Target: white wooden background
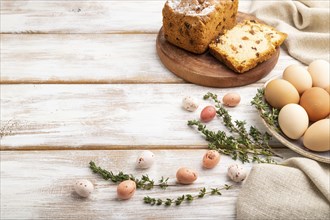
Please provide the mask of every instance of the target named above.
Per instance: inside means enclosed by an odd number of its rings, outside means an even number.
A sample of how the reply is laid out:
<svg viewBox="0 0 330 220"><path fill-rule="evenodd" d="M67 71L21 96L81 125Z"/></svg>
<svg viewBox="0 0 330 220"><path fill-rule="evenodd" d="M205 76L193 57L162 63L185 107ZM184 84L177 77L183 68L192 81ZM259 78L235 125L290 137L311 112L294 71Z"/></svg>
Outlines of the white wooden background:
<svg viewBox="0 0 330 220"><path fill-rule="evenodd" d="M187 120L198 118L198 112L190 113L181 109L181 99L188 94L200 99L201 108L210 103L201 99L205 93L211 91L221 96L230 91L238 92L243 97L239 107L228 110L235 117L264 130L260 120L250 102L256 91L270 78L281 74L286 65L298 62L291 58L282 47L278 64L270 74L260 81L245 87L226 89L207 88L190 84L176 77L161 64L155 49L155 40L162 23L161 11L165 0L105 1L51 0L1 0L1 125L0 130L1 152L1 219L131 219L135 218L150 219L235 219L235 204L240 186L224 192L223 196L202 199L191 204L168 208L143 205L142 198L147 195L158 197L175 197L185 193L197 192L202 187L216 187L228 182L226 175L227 166L235 161L224 155L219 166L212 170L202 170L201 159L205 151L207 144L197 131L186 126ZM116 187L91 173L88 167L89 160L94 160L109 170L133 173L139 176L146 173L156 179L162 176L169 176L171 182L175 182L175 171L182 166L189 166L199 171L200 177L194 185L172 187L167 190L138 191L130 201L117 201L115 194ZM157 157L156 165L146 171L134 170L135 158L142 149L152 149ZM72 184L76 178L88 178L95 184L96 188L91 198L81 199L72 191ZM286 158L297 155L273 140L277 152ZM251 1L240 0L239 11L248 12ZM208 126L213 129L224 129L218 120L214 120ZM250 168L252 164L245 164L246 168Z"/></svg>

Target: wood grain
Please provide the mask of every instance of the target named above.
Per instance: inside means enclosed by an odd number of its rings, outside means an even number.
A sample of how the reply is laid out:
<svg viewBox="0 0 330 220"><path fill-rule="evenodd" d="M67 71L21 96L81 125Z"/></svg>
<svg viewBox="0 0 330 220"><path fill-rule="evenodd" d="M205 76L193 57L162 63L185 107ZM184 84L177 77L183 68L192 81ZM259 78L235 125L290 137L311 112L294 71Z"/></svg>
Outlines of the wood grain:
<svg viewBox="0 0 330 220"><path fill-rule="evenodd" d="M207 144L197 131L186 126L187 119L198 119L198 113L185 112L181 107L181 99L188 94L198 98L208 91L217 92L220 96L229 91L239 92L242 97L242 105L229 110L235 118L246 119L249 124L265 129L255 110L248 104L258 88L271 77L278 76L288 64L295 61L282 51L278 65L268 76L257 83L240 89L211 89L187 84L164 68L156 55L155 44L156 35L161 25L161 11L165 0L104 0L100 1L76 0L65 1L59 0L1 0L0 15L1 34L0 105L0 168L1 172L0 205L0 219L137 219L185 219L189 218L204 219L235 219L235 204L240 187L223 192L223 196L204 199L189 205L167 209L162 207L151 207L143 204L142 198L147 195L163 198L167 195L174 198L184 193L193 193L204 185L215 187L227 181L226 167L234 161L224 156L216 169L207 171L200 168L201 157L205 150L196 150L196 148L205 148ZM114 171L122 170L139 176L148 172L150 176L157 179L164 175L173 178L177 167L187 165L199 171L200 177L195 185L184 187L174 187L168 190L138 191L132 200L124 202L115 199L116 187L90 172L87 166L90 160L94 160L99 164ZM134 161L141 149L153 149L158 162L148 171L134 170ZM94 193L90 199L81 199L72 190L73 181L78 178L88 178L97 186ZM277 152L286 158L298 155L287 149L277 148ZM240 1L240 11L247 11L251 1ZM207 125L214 130L224 128L216 120ZM201 108L210 103L201 100ZM194 148L190 150L178 150L184 148ZM66 149L61 152L54 149ZM252 165L246 164L247 169Z"/></svg>
<svg viewBox="0 0 330 220"><path fill-rule="evenodd" d="M194 54L178 47L168 42L165 38L163 28L159 31L156 43L157 53L164 65L177 76L189 82L204 86L221 88L236 87L251 84L261 79L270 72L271 72L278 60L280 51L278 48L275 52L268 60L258 65L254 68L242 74L237 73L230 69L224 64L211 55L208 51L200 55ZM258 20L256 17L242 12L238 12L237 17L237 23L241 22L244 20Z"/></svg>
<svg viewBox="0 0 330 220"><path fill-rule="evenodd" d="M250 105L259 85L255 83L249 87L243 87L239 89L213 89L187 84L143 84L79 85L1 85L1 126L4 133L1 142L1 149L30 149L36 147L44 149L66 149L70 148L109 149L113 147L127 146L131 148L145 146L153 146L168 147L172 145L182 145L195 148L207 146L204 138L194 129L187 127L187 120L199 119L199 113L204 106L212 104L212 102L202 100L203 95L210 91L218 94L220 99L226 92L238 92L241 96L242 101L238 107L228 109L234 119L246 120L247 124L255 126L265 130L256 110ZM195 97L200 103L199 109L193 113L183 110L181 106L182 98L188 95ZM208 124L209 128L214 130L225 129L219 120L215 120Z"/></svg>
<svg viewBox="0 0 330 220"><path fill-rule="evenodd" d="M164 68L158 58L155 51L155 45L156 35L152 34L135 35L133 34L104 34L100 35L94 34L83 35L79 34L33 35L26 34L14 35L1 35L2 48L1 57L2 62L0 79L2 83L112 83L176 83L183 82Z"/></svg>
<svg viewBox="0 0 330 220"><path fill-rule="evenodd" d="M2 33L116 33L125 31L143 33L153 32L158 28L162 18L161 12L164 2L160 1L130 1L128 5L127 2L115 1L1 1L1 26ZM149 15L153 15L152 19L146 19Z"/></svg>
<svg viewBox="0 0 330 220"><path fill-rule="evenodd" d="M59 1L53 0L49 1L1 0L1 33L121 33L125 32L144 33L157 33L162 24L162 10L165 0L150 1L146 0L120 1L122 0L112 1ZM250 5L250 1L241 1L239 7L240 11L246 11Z"/></svg>
<svg viewBox="0 0 330 220"><path fill-rule="evenodd" d="M179 207L173 207L167 208L155 206L144 205L142 200L144 196L160 197L161 198L170 197L174 198L184 193L194 193L202 187L216 187L230 182L226 176L227 167L234 162L226 156L222 156L220 163L217 167L211 170L205 170L201 168L201 158L206 150L155 150L156 164L148 170L136 170L134 166L137 155L140 151L129 150L129 151L7 151L1 151L1 219L8 219L131 219L136 219L137 215L141 219L186 219L190 218L199 219L235 219L235 202L240 189L240 185L228 191L224 191L222 196L209 197L195 201L189 205L185 204ZM170 177L169 183L175 183L175 174L177 169L182 166L187 166L199 172L199 177L195 184L188 186L177 186L164 190L157 189L149 191L138 190L133 198L128 201L117 201L116 196L116 186L112 183L106 181L89 171L88 164L91 159L99 165L114 172L123 171L139 176L148 173L151 178L158 179L162 176ZM81 199L73 191L72 186L75 180L81 178L89 179L95 186L95 191L89 199ZM285 158L297 155L289 150L282 149L278 150ZM249 170L251 164L243 165Z"/></svg>
<svg viewBox="0 0 330 220"><path fill-rule="evenodd" d="M1 34L1 51L0 82L4 84L27 83L93 83L184 83L183 80L177 77L163 66L158 57L155 47L157 35L153 34L72 34ZM288 55L286 51L281 49L279 60L272 72L258 82L263 83L273 77L280 75L289 64L298 63Z"/></svg>

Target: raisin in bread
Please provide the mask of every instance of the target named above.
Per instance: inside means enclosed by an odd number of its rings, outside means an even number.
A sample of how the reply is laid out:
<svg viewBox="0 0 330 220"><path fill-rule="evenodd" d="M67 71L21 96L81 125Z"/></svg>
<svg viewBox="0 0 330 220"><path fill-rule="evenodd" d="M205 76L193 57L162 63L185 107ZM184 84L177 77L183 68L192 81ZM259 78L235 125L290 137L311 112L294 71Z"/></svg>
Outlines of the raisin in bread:
<svg viewBox="0 0 330 220"><path fill-rule="evenodd" d="M241 73L245 72L253 68L257 65L269 59L276 51L276 47L280 45L286 39L286 34L277 31L269 26L259 23L253 20L245 21L237 25L233 28L217 38L209 45L210 51L214 56L236 72Z"/></svg>
<svg viewBox="0 0 330 220"><path fill-rule="evenodd" d="M288 35L285 33L278 31L273 27L265 24L258 23L258 22L254 20L249 20L251 21L245 21L248 23L259 26L261 28L261 32L263 32L268 35L270 36L272 44L277 48L278 47L282 44L287 37Z"/></svg>
<svg viewBox="0 0 330 220"><path fill-rule="evenodd" d="M171 43L188 51L198 54L204 53L208 48L210 42L227 29L231 28L235 25L238 5L238 0L167 0L163 9L163 29L165 38Z"/></svg>

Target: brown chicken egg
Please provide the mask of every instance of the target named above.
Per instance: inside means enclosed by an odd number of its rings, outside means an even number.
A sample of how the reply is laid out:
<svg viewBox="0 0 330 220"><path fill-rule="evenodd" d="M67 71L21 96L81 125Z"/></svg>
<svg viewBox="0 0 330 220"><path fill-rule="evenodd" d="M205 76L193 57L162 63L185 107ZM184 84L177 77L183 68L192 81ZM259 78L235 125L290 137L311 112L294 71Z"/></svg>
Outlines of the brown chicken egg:
<svg viewBox="0 0 330 220"><path fill-rule="evenodd" d="M305 147L311 150L320 152L329 151L330 149L330 119L323 119L321 120L316 122L309 127L305 133L303 140L303 143Z"/></svg>
<svg viewBox="0 0 330 220"><path fill-rule="evenodd" d="M330 95L330 85L328 85L325 89Z"/></svg>
<svg viewBox="0 0 330 220"><path fill-rule="evenodd" d="M274 79L267 84L265 90L265 98L266 100L272 107L280 109L284 106L291 103L295 103L295 104L299 103L299 94L295 87L292 84L285 80L281 79Z"/></svg>
<svg viewBox="0 0 330 220"><path fill-rule="evenodd" d="M313 88L306 90L302 95L300 100L300 104L306 111L309 117L310 121L314 122L327 117L329 115L330 111L330 95L324 89L316 87L313 87Z"/></svg>
<svg viewBox="0 0 330 220"><path fill-rule="evenodd" d="M309 124L309 120L308 115L304 108L297 104L288 104L281 109L279 113L278 119L279 125L283 133L287 136L292 139L299 139L304 134L307 129Z"/></svg>
<svg viewBox="0 0 330 220"><path fill-rule="evenodd" d="M297 90L299 94L301 94L306 90L312 87L312 78L308 71L303 67L298 65L290 65L284 70L283 75L283 79L291 83Z"/></svg>
<svg viewBox="0 0 330 220"><path fill-rule="evenodd" d="M330 79L329 66L330 66L329 62L328 62L324 60L315 60L308 66L308 70L312 78L313 83L313 87L318 87L323 88L325 89L330 83Z"/></svg>

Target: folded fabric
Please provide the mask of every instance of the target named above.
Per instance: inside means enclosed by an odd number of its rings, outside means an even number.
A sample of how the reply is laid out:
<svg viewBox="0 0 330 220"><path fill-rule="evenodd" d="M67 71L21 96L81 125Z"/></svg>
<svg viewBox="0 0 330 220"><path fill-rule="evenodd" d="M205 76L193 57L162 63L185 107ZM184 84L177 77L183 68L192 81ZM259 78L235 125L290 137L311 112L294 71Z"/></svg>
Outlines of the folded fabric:
<svg viewBox="0 0 330 220"><path fill-rule="evenodd" d="M280 165L264 164L260 164L253 166L248 177L244 183L238 197L237 206L237 219L242 220L246 220L251 219L255 220L276 219L290 220L303 219L311 219L315 220L322 219L330 220L330 164L322 164L306 158L291 158Z"/></svg>
<svg viewBox="0 0 330 220"><path fill-rule="evenodd" d="M308 65L308 64L317 59L323 59L329 61L330 37L329 33L330 29L330 18L329 1L327 0L320 1L310 0L286 0L276 1L255 0L251 3L250 13L255 15L258 18L275 27L279 30L288 34L288 37L284 44L285 44L291 56Z"/></svg>

